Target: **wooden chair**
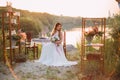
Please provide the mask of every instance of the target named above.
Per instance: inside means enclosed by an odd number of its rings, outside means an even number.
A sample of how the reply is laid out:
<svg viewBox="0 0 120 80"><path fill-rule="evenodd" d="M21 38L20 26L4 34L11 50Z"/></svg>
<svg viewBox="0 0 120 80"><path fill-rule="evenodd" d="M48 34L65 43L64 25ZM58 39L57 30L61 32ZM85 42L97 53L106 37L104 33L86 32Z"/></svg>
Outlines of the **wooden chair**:
<svg viewBox="0 0 120 80"><path fill-rule="evenodd" d="M34 59L38 58L38 47L34 42L34 45L31 45L32 34L29 32L26 33L27 37L27 38L25 42L25 54L28 54L30 50L31 51L33 52L33 55Z"/></svg>

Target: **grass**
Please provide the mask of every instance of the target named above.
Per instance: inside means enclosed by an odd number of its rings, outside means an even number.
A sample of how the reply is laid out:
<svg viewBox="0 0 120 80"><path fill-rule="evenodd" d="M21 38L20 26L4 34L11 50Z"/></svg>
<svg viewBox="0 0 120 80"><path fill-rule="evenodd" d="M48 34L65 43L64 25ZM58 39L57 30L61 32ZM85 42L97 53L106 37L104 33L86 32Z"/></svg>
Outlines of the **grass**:
<svg viewBox="0 0 120 80"><path fill-rule="evenodd" d="M86 66L84 67L86 67L84 72L83 73L87 75L87 74L91 74L96 75L95 76L94 79L97 80L102 80L96 77L98 77L102 78L100 76L106 77L105 76L105 75L109 75L116 67L116 60L117 62L116 57L114 51L113 44L113 40L111 39L106 39L105 42L106 42L105 45L104 60L104 66L105 74L104 75L100 75L102 73L100 72L99 71L99 65L98 67L99 63L93 61L89 62L85 62ZM80 43L77 43L77 49L79 49L79 53L81 51L81 47ZM95 49L91 47L92 48L89 48L90 51L94 51ZM94 40L93 42L98 42L98 40L96 41ZM99 74L97 75L94 74ZM77 54L76 56L78 56Z"/></svg>

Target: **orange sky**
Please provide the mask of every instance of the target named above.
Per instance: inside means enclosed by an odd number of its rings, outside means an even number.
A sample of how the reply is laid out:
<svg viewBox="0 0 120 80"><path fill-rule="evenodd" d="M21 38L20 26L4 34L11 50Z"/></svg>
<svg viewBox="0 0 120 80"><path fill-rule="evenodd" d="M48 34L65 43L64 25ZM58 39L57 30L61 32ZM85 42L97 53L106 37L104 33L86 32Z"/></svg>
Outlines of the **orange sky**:
<svg viewBox="0 0 120 80"><path fill-rule="evenodd" d="M76 16L87 17L108 17L109 12L110 12L112 16L113 12L114 14L118 13L119 8L118 7L117 2L114 0L0 0L0 6L6 6L6 1L10 1L12 2L12 6L15 8L27 10L37 12L46 12L52 14L58 15L69 16L73 16L78 17Z"/></svg>

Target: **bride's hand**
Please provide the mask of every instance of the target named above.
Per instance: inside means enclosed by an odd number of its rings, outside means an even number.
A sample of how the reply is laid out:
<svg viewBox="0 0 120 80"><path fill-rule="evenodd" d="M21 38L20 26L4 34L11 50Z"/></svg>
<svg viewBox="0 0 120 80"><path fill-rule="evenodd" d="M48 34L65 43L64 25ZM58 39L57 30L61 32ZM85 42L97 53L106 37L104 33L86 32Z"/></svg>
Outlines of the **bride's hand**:
<svg viewBox="0 0 120 80"><path fill-rule="evenodd" d="M60 43L61 45L61 41L59 40L55 42L55 43L59 45Z"/></svg>

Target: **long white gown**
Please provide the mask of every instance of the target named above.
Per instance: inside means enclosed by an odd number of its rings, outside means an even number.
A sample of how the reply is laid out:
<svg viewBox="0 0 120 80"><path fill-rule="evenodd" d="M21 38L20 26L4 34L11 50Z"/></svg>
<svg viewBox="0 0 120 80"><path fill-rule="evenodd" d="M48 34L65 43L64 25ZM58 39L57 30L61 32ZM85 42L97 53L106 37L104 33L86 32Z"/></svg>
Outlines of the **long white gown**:
<svg viewBox="0 0 120 80"><path fill-rule="evenodd" d="M78 63L75 61L68 61L65 56L63 48L63 45L61 44L58 45L52 42L46 44L44 44L42 48L41 55L39 59L40 60L35 61L38 62L39 62L45 65L50 66L68 66L75 65ZM60 38L58 36L58 32L57 32L51 37L54 38L52 37Z"/></svg>

